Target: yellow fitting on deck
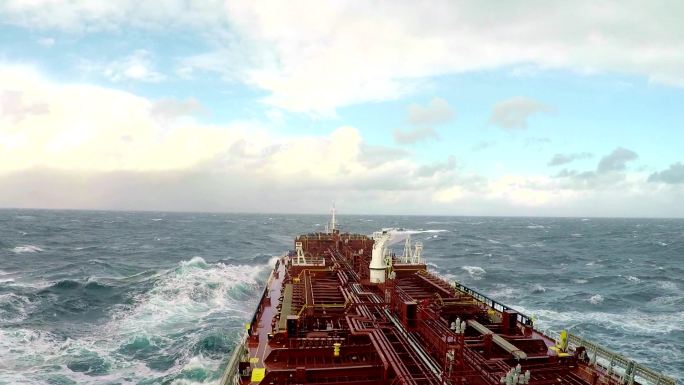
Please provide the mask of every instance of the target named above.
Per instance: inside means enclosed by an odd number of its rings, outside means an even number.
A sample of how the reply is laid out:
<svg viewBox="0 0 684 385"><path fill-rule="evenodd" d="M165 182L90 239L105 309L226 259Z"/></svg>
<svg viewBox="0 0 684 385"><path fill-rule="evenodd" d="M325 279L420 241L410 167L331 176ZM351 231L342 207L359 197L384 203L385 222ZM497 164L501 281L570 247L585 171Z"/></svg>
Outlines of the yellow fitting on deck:
<svg viewBox="0 0 684 385"><path fill-rule="evenodd" d="M253 382L257 382L257 383L263 380L265 376L265 368L254 368L252 371L251 377L250 381Z"/></svg>
<svg viewBox="0 0 684 385"><path fill-rule="evenodd" d="M339 357L340 355L340 351L341 343L334 343L333 346L333 356L335 357Z"/></svg>

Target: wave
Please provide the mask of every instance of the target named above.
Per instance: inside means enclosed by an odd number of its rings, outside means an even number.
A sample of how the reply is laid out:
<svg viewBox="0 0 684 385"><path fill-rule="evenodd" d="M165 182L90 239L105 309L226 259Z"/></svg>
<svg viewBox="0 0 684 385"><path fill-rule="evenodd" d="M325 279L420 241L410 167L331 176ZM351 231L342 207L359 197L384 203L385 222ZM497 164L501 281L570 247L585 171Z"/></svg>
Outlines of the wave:
<svg viewBox="0 0 684 385"><path fill-rule="evenodd" d="M44 250L38 246L32 245L28 244L30 245L23 245L14 247L11 251L18 254L23 253L30 253L43 252Z"/></svg>
<svg viewBox="0 0 684 385"><path fill-rule="evenodd" d="M476 266L462 266L463 270L467 271L471 278L475 280L481 280L486 273L486 272L482 267Z"/></svg>
<svg viewBox="0 0 684 385"><path fill-rule="evenodd" d="M65 383L94 384L116 382L125 377L132 383L151 381L167 383L210 383L218 380L222 363L242 329L242 324L250 317L257 300L262 281L269 270L267 263L256 266L209 263L199 256L179 262L176 267L145 278L152 287L136 296L134 303L117 305L112 309L108 320L90 331L86 330L76 338L66 339L55 334L22 328L0 329L0 351L10 352L4 356L0 376L14 383ZM47 286L50 291L100 290L109 286L95 280L80 281L64 279Z"/></svg>
<svg viewBox="0 0 684 385"><path fill-rule="evenodd" d="M541 225L530 225L526 226L526 228L531 229L542 229L546 228L545 226Z"/></svg>
<svg viewBox="0 0 684 385"><path fill-rule="evenodd" d="M544 308L538 309L517 305L516 308L525 314L534 315L537 320L537 326L542 329L551 328L555 330L566 328L575 328L578 324L596 325L615 332L627 333L629 335L643 335L648 336L656 334L665 334L684 331L684 323L680 322L684 315L684 311L680 310L675 312L659 313L652 313L644 312L634 309L619 314L599 311L558 311Z"/></svg>
<svg viewBox="0 0 684 385"><path fill-rule="evenodd" d="M600 304L604 301L604 297L603 296L599 294L595 294L588 299L588 302L594 305L596 305Z"/></svg>
<svg viewBox="0 0 684 385"><path fill-rule="evenodd" d="M4 294L0 294L0 324L5 323L11 323L23 321L26 318L30 304L30 299L26 296L13 293L6 293Z"/></svg>

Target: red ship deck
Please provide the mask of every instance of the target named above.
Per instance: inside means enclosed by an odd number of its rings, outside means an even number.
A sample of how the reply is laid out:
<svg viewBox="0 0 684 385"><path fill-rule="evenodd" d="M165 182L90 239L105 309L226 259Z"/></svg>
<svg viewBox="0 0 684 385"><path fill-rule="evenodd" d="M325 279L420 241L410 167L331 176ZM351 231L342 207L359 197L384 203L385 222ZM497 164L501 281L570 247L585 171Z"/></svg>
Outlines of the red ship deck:
<svg viewBox="0 0 684 385"><path fill-rule="evenodd" d="M291 253L279 259L270 277L252 322L248 325L244 345L238 346L221 384L397 384L463 384L610 385L652 382L657 374L600 347L572 335L560 343L534 329L529 318L460 284L452 285L429 273L423 264L400 263L395 257L384 283L370 284L369 263L374 240L366 236L335 232L301 235L295 240L302 245L304 260ZM660 375L657 385L675 385L675 381Z"/></svg>

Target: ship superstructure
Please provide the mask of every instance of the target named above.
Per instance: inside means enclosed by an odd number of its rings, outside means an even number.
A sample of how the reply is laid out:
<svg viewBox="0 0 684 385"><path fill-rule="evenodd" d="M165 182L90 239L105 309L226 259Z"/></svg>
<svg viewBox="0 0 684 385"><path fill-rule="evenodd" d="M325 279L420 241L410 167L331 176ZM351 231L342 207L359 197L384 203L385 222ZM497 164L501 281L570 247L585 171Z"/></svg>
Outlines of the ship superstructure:
<svg viewBox="0 0 684 385"><path fill-rule="evenodd" d="M293 250L278 260L270 276L255 313L225 370L221 385L268 384L391 384L471 384L598 385L637 384L676 385L674 380L644 367L622 356L565 331L553 338L537 330L529 317L459 283L450 283L429 272L422 256L422 243L412 244L408 232L386 228L370 236L340 232L333 219L326 231L296 236ZM404 255L392 254L389 245L404 241Z"/></svg>

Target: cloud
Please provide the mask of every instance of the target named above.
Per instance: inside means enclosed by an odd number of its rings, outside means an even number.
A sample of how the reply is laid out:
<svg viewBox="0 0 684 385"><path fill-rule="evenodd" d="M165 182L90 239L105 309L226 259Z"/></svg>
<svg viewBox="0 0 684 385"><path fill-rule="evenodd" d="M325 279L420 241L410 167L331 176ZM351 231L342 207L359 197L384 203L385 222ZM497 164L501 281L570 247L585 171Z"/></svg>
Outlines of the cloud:
<svg viewBox="0 0 684 385"><path fill-rule="evenodd" d="M370 168L377 167L387 162L403 159L409 157L410 153L408 151L401 149L383 146L377 146L364 144L360 149L359 160L360 162Z"/></svg>
<svg viewBox="0 0 684 385"><path fill-rule="evenodd" d="M431 127L449 122L454 118L455 113L446 100L439 98L433 98L425 107L417 104L412 104L409 108L407 120L413 125L418 126L426 126Z"/></svg>
<svg viewBox="0 0 684 385"><path fill-rule="evenodd" d="M119 0L114 3L106 0L94 0L85 2L80 0L7 0L0 3L0 12L7 23L38 29L56 29L69 32L82 33L97 31L116 31L125 27L134 28L159 29L163 27L214 27L225 22L225 12L222 12L223 0L207 0L199 2L180 0L160 0L153 4L132 0Z"/></svg>
<svg viewBox="0 0 684 385"><path fill-rule="evenodd" d="M420 127L412 129L405 130L399 129L395 129L393 134L395 142L399 144L412 144L429 139L437 139L440 137L437 133L433 128L429 127Z"/></svg>
<svg viewBox="0 0 684 385"><path fill-rule="evenodd" d="M49 0L9 0L0 2L0 11L4 22L42 30L56 29L80 33L103 31L176 29L208 37L212 49L191 57L205 60L182 62L179 71L187 75L199 70L219 72L226 78L243 82L266 92L263 102L286 110L319 115L333 115L337 108L358 103L395 99L424 88L426 79L436 76L502 68L525 68L527 74L548 69L560 69L589 74L606 72L642 76L653 82L684 87L684 56L680 55L684 39L679 29L682 4L676 1L629 5L617 1L603 2L599 8L593 1L536 4L512 2L495 10L483 3L466 3L443 0L422 4L385 1L354 3L291 1L284 3L264 1L228 2L221 0L196 1L172 0L150 3L131 0L107 1Z"/></svg>
<svg viewBox="0 0 684 385"><path fill-rule="evenodd" d="M498 103L493 107L489 122L505 129L526 129L528 125L528 119L533 115L540 113L547 113L554 110L545 104L529 98L519 96Z"/></svg>
<svg viewBox="0 0 684 385"><path fill-rule="evenodd" d="M41 38L37 40L37 43L45 47L52 47L56 42L57 41L53 38L49 37L44 37L46 38Z"/></svg>
<svg viewBox="0 0 684 385"><path fill-rule="evenodd" d="M684 164L680 162L676 162L678 163L671 164L668 169L658 172L651 174L648 178L648 182L658 182L668 184L684 184Z"/></svg>
<svg viewBox="0 0 684 385"><path fill-rule="evenodd" d="M423 106L417 104L413 104L408 107L407 120L413 128L404 130L395 128L394 135L395 142L399 144L412 144L429 139L439 139L439 135L434 128L434 126L446 123L450 121L454 118L455 114L453 110L449 105L447 101L441 98L433 98L427 105Z"/></svg>
<svg viewBox="0 0 684 385"><path fill-rule="evenodd" d="M471 147L472 152L473 151L480 151L491 147L495 145L497 141L480 141Z"/></svg>
<svg viewBox="0 0 684 385"><path fill-rule="evenodd" d="M323 134L283 137L262 122L236 121L222 125L205 124L192 118L199 108L192 100L152 100L111 88L76 83L66 84L50 81L29 68L0 66L0 81L4 92L21 93L20 106L44 105L45 109L39 114L26 114L17 122L13 114L0 116L0 207L96 208L100 209L304 212L325 211L332 199L348 212L493 215L684 215L679 203L684 197L684 191L666 189L628 172L625 166L633 156L625 155L629 150L618 148L605 157L605 172L566 172L566 176L555 178L536 175L505 175L489 178L458 168L455 156L436 163L421 163L403 149L368 144L355 127L342 126ZM173 104L179 107L178 114L168 110Z"/></svg>
<svg viewBox="0 0 684 385"><path fill-rule="evenodd" d="M638 159L638 154L631 150L619 147L612 151L609 155L603 157L600 161L597 167L597 173L603 173L613 171L624 171L628 162Z"/></svg>
<svg viewBox="0 0 684 385"><path fill-rule="evenodd" d="M447 161L443 163L436 163L427 165L423 165L418 168L415 173L415 176L422 177L432 177L439 173L444 172L451 171L456 168L456 159L453 155L448 157Z"/></svg>
<svg viewBox="0 0 684 385"><path fill-rule="evenodd" d="M163 122L167 122L176 119L180 117L196 115L205 111L200 102L193 98L189 98L184 100L180 100L169 98L162 98L151 103L151 114Z"/></svg>
<svg viewBox="0 0 684 385"><path fill-rule="evenodd" d="M131 80L155 83L165 80L166 76L156 70L152 60L152 54L146 50L137 50L130 55L120 60L115 61L105 65L101 72L110 80L114 82L118 82L126 80Z"/></svg>
<svg viewBox="0 0 684 385"><path fill-rule="evenodd" d="M32 115L39 115L48 113L49 111L48 105L41 101L33 102L27 102L24 98L24 93L20 90L0 90L0 116L8 117L15 123L17 123Z"/></svg>
<svg viewBox="0 0 684 385"><path fill-rule="evenodd" d="M554 155L551 160L546 164L549 166L557 166L567 164L577 160L592 158L593 154L586 152L581 152L579 153L568 153L564 154L560 153Z"/></svg>
<svg viewBox="0 0 684 385"><path fill-rule="evenodd" d="M581 172L575 170L563 169L556 174L555 178L561 179L561 186L566 189L575 190L599 190L623 188L630 184L625 173L626 167L628 162L638 159L638 154L633 151L620 147L618 147L609 154L601 158L596 167L596 171L585 171Z"/></svg>

